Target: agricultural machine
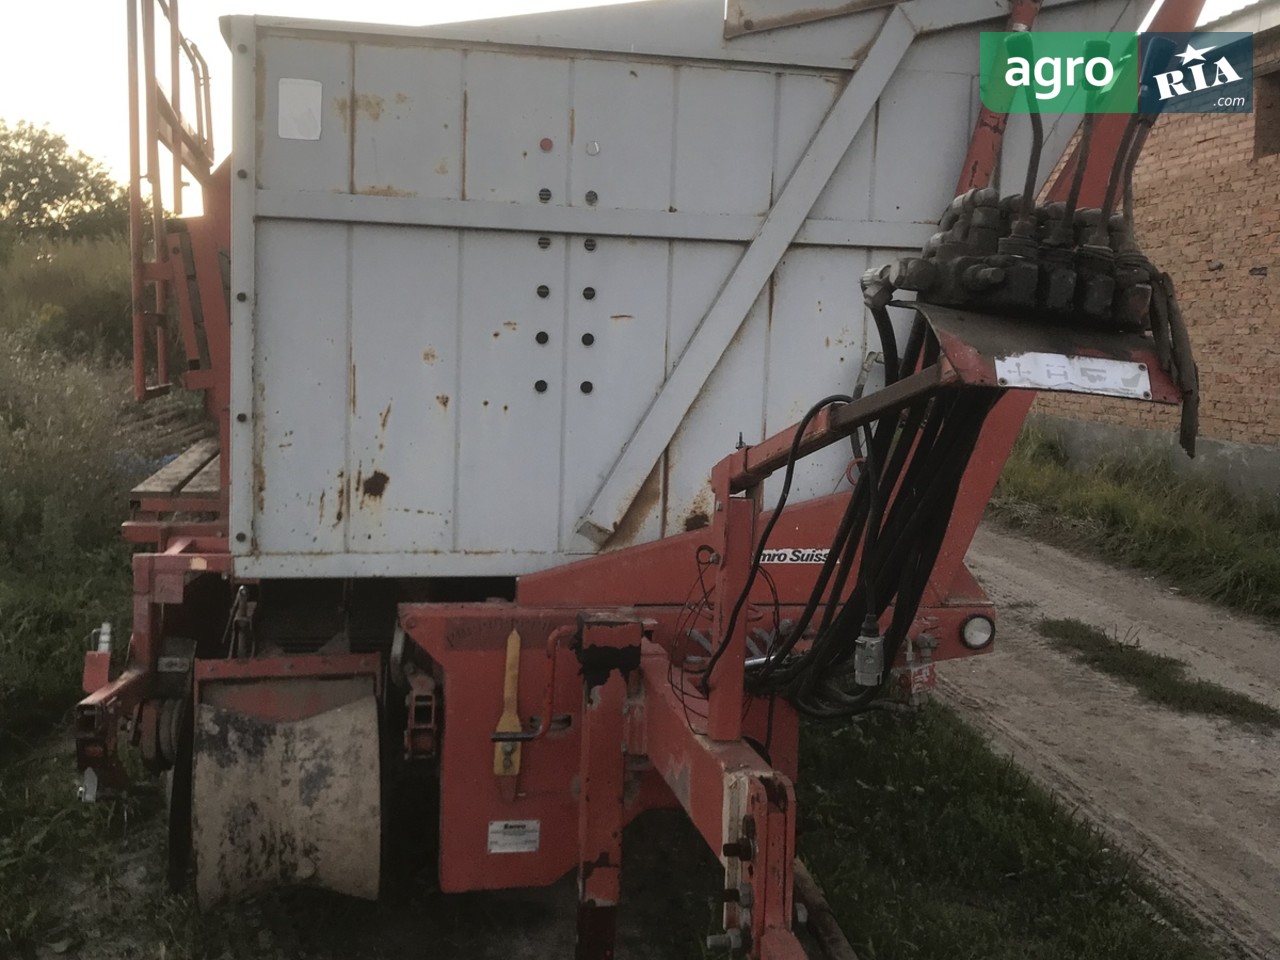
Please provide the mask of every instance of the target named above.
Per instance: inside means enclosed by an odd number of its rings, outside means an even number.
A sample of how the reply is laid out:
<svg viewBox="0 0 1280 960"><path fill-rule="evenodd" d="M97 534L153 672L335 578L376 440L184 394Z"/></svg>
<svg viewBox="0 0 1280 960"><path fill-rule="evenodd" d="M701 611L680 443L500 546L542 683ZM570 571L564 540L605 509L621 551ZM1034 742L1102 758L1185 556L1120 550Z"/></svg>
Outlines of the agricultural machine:
<svg viewBox="0 0 1280 960"><path fill-rule="evenodd" d="M804 956L793 930L797 754L801 718L839 718L928 694L937 662L991 650L996 614L962 559L1036 389L1067 389L1184 406L1184 444L1194 443L1196 372L1170 281L1141 252L1132 231L1131 174L1154 115L1012 116L979 105L978 33L1005 30L1031 51L1040 30L1134 30L1144 10L1129 0L671 0L418 29L236 16L222 21L233 70L233 149L214 165L208 67L178 28L178 0L129 0L135 394L141 400L178 386L204 392L217 432L132 491L134 609L126 656L114 658L109 630L87 656L75 736L86 801L126 787L122 742L170 777L169 876L194 887L200 906L286 883L377 897L394 792L425 781L438 793L439 885L445 893L545 885L578 871L578 958L612 957L623 826L646 809L681 806L724 867L723 948L774 960ZM1152 29L1190 30L1200 0L1165 0ZM183 186L199 186L202 212L184 217Z"/></svg>

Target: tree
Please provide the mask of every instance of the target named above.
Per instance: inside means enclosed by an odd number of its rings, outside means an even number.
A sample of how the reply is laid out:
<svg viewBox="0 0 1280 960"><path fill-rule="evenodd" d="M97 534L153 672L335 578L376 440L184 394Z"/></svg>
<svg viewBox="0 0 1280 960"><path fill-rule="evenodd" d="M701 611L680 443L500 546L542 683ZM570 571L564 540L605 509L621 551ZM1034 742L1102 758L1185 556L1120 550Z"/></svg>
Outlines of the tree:
<svg viewBox="0 0 1280 960"><path fill-rule="evenodd" d="M23 120L13 127L0 120L0 233L7 233L12 240L46 237L92 237L124 233L128 225L128 201L126 189L114 181L103 165L79 151L71 151L64 137L45 128Z"/></svg>

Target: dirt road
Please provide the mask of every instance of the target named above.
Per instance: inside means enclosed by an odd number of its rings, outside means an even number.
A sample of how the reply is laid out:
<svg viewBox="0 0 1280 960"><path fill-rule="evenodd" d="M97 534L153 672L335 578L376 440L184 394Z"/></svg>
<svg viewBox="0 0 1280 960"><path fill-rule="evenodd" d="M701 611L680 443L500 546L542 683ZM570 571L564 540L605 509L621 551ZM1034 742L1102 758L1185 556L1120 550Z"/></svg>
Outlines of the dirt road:
<svg viewBox="0 0 1280 960"><path fill-rule="evenodd" d="M1055 648L1034 629L1040 618L1070 617L1139 641L1144 648L1177 657L1190 665L1190 672L1280 708L1280 638L1276 630L1179 596L1158 582L988 527L978 533L967 557L971 568L1000 610L997 649L992 654L941 667L943 697L992 734L996 748L1006 750L1030 773L1113 834L1226 940L1235 941L1244 956L1280 958L1280 737L1200 716L1182 715L1144 700L1125 685L1080 664Z"/></svg>

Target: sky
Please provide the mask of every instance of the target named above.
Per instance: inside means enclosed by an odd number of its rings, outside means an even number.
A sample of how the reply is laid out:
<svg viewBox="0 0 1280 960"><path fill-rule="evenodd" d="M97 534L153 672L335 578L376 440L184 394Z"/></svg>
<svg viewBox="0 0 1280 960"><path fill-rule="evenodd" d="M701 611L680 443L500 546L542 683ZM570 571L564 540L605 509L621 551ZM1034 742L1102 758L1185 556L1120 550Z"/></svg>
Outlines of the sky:
<svg viewBox="0 0 1280 960"><path fill-rule="evenodd" d="M120 181L128 177L128 128L126 82L126 0L0 0L8 43L0 64L0 118L11 124L26 119L65 135L72 146L103 162ZM220 157L228 147L229 54L218 27L219 15L245 13L419 25L595 5L629 0L347 0L180 0L180 19L184 33L199 47L211 67L216 143ZM1246 5L1250 0L1207 0L1204 21Z"/></svg>

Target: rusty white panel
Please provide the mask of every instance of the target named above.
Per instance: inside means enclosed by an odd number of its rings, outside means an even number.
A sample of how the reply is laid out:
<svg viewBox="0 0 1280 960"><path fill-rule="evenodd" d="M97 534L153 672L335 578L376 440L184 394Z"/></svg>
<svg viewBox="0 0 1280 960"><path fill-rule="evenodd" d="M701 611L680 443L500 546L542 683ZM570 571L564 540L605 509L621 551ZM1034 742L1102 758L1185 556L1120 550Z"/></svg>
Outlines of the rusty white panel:
<svg viewBox="0 0 1280 960"><path fill-rule="evenodd" d="M811 405L825 395L851 393L867 349L867 334L859 278L866 265L866 254L820 248L792 248L775 273L772 322L769 326L764 435L771 435L800 420ZM842 442L804 459L796 468L791 493L794 502L835 493L850 459L850 446ZM782 475L778 474L765 485L765 503L773 504L781 487ZM797 390L796 372L803 371L804 390ZM871 349L878 349L873 337Z"/></svg>
<svg viewBox="0 0 1280 960"><path fill-rule="evenodd" d="M968 79L949 75L900 70L893 76L881 98L878 109L874 184L871 207L871 219L895 221L937 221L946 205L951 201L970 137Z"/></svg>
<svg viewBox="0 0 1280 960"><path fill-rule="evenodd" d="M452 549L456 435L458 353L458 233L451 230L406 230L390 227L358 226L352 232L351 394L347 467L350 482L348 549L360 553L439 551Z"/></svg>
<svg viewBox="0 0 1280 960"><path fill-rule="evenodd" d="M267 36L259 39L259 61L262 65L256 79L263 102L264 114L258 118L257 133L260 149L258 160L258 185L262 187L288 187L292 189L344 191L350 188L349 112L350 108L351 51L350 44L288 37ZM280 107L281 80L303 80L320 83L319 135L314 139L282 138ZM285 84L287 110L289 106L289 84Z"/></svg>
<svg viewBox="0 0 1280 960"><path fill-rule="evenodd" d="M668 0L661 5L540 15L444 28L354 30L337 25L232 21L232 35L249 49L237 80L236 160L250 175L235 195L233 275L250 297L236 315L232 403L252 409L253 458L237 443L233 502L254 525L236 571L247 576L456 575L514 574L555 565L587 547L574 522L743 256L744 244L797 169L849 76L837 69L866 54L888 9L724 40L719 0ZM918 38L899 69L904 15L896 13L891 58L883 49L863 78L894 76L842 159L809 214L806 245L792 245L752 306L734 305L745 318L659 461L624 480L642 501L616 541L642 542L710 515L709 470L739 439L751 444L795 419L823 392L852 391L865 349L879 345L862 312L857 280L864 267L901 254L870 243L906 242L915 223L933 223L950 197L975 116L976 26ZM321 84L319 140L279 139L279 79ZM1096 26L1121 8L1118 0L1045 5L1045 29ZM796 499L831 492L847 464L847 446L806 463L797 480ZM1073 124L1069 117L1052 127L1046 171ZM920 0L911 10L951 15L958 4ZM1005 150L1005 189L1012 187L1020 144ZM379 473L385 478L378 496L366 484ZM482 47L480 39L526 49Z"/></svg>
<svg viewBox="0 0 1280 960"><path fill-rule="evenodd" d="M570 177L570 202L583 205L588 191L595 191L599 208L667 211L671 203L671 154L673 150L675 67L638 61L576 60L573 72L573 138Z"/></svg>
<svg viewBox="0 0 1280 960"><path fill-rule="evenodd" d="M837 20L728 39L724 38L724 0L662 0L654 2L583 8L422 27L369 26L364 32L383 32L404 38L429 37L470 43L527 45L555 51L586 50L617 54L750 63L767 63L847 69L875 35L885 13L882 9ZM349 24L315 22L320 28L340 31L353 29ZM262 19L268 25L291 22ZM957 0L934 0L947 5Z"/></svg>
<svg viewBox="0 0 1280 960"><path fill-rule="evenodd" d="M569 107L571 63L566 60L528 54L473 52L467 53L465 65L465 198L538 204L541 189L551 190L550 204L565 205L572 116Z"/></svg>
<svg viewBox="0 0 1280 960"><path fill-rule="evenodd" d="M564 348L566 355L564 442L564 491L561 514L561 548L574 549L574 523L585 509L616 455L618 424L637 424L658 391L665 376L668 300L669 245L666 241L622 238L601 238L594 252L586 249L581 239L569 240L568 319ZM637 479L638 499L611 547L653 539L660 531L662 490L660 471ZM592 299L583 295L590 288Z"/></svg>
<svg viewBox="0 0 1280 960"><path fill-rule="evenodd" d="M254 401L255 457L253 488L255 549L303 554L344 552L347 513L346 434L349 371L348 356L348 226L268 221L258 227L257 275L269 281L260 284L255 314Z"/></svg>
<svg viewBox="0 0 1280 960"><path fill-rule="evenodd" d="M555 551L559 536L563 412L570 386L565 382L565 318L567 306L565 237L552 238L549 247L542 250L533 234L469 233L463 237L461 273L460 383L457 394L459 429L455 506L456 550L474 552ZM538 296L538 287L547 286L547 297ZM545 344L538 343L540 332L547 335Z"/></svg>
<svg viewBox="0 0 1280 960"><path fill-rule="evenodd" d="M355 50L354 192L386 196L413 196L460 199L462 195L462 155L463 115L461 79L463 55L461 51L361 44Z"/></svg>
<svg viewBox="0 0 1280 960"><path fill-rule="evenodd" d="M855 137L811 211L811 217L816 219L853 220L867 219L870 214L872 188L877 109ZM780 120L786 122L787 114L797 114L803 107L787 102ZM809 78L788 77L783 89L795 91L798 82ZM802 88L808 95L804 100L810 104L821 101L810 90ZM838 93L840 86L835 86L833 92ZM791 101L798 99L792 94Z"/></svg>
<svg viewBox="0 0 1280 960"><path fill-rule="evenodd" d="M696 527L708 521L714 505L709 480L711 467L734 448L740 433L747 444L762 440L762 393L770 292L766 289L753 307L738 336L708 381L667 450L668 493L664 532L668 535ZM668 348L668 369L673 368L693 332L694 325L708 309L729 270L741 255L741 245L718 244L675 245L672 261L672 316Z"/></svg>
<svg viewBox="0 0 1280 960"><path fill-rule="evenodd" d="M784 74L777 78L778 109L773 181L773 199L777 198L803 155L813 132L818 128L848 78L846 74Z"/></svg>
<svg viewBox="0 0 1280 960"><path fill-rule="evenodd" d="M725 36L730 37L771 30L838 17L857 12L892 5L903 0L727 0L725 11Z"/></svg>
<svg viewBox="0 0 1280 960"><path fill-rule="evenodd" d="M773 153L776 102L774 74L765 72L688 67L679 70L676 113L675 177L673 206L679 211L691 212L764 214L769 209L772 191Z"/></svg>

